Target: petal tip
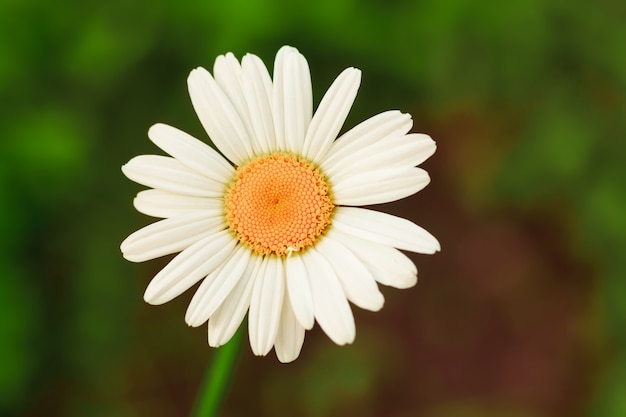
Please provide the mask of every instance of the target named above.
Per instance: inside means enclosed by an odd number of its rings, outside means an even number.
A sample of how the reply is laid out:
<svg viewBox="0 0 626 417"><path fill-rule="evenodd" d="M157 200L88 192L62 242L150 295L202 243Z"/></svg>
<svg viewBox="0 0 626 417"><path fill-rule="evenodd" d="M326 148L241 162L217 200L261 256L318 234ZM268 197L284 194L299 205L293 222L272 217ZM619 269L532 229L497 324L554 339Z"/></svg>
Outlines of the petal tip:
<svg viewBox="0 0 626 417"><path fill-rule="evenodd" d="M169 127L168 125L161 123L154 123L148 130L147 134L150 140L153 142L158 139L158 135L160 131Z"/></svg>
<svg viewBox="0 0 626 417"><path fill-rule="evenodd" d="M129 250L129 246L130 244L129 240L132 235L122 241L119 248L124 258L129 261L133 262L137 262L132 255Z"/></svg>
<svg viewBox="0 0 626 417"><path fill-rule="evenodd" d="M349 68L354 74L359 76L359 78L362 74L362 71L358 68L354 67L349 67Z"/></svg>
<svg viewBox="0 0 626 417"><path fill-rule="evenodd" d="M186 314L185 319L186 324L190 327L198 327L204 324L207 320L208 319L204 319L197 317L197 314Z"/></svg>
<svg viewBox="0 0 626 417"><path fill-rule="evenodd" d="M198 78L203 77L211 74L203 67L198 67L191 70L187 79L188 83L193 83L198 81Z"/></svg>
<svg viewBox="0 0 626 417"><path fill-rule="evenodd" d="M381 292L377 293L380 295L378 298L375 303L373 303L370 309L370 311L374 312L378 312L379 311L384 307L385 301L384 297Z"/></svg>
<svg viewBox="0 0 626 417"><path fill-rule="evenodd" d="M150 286L148 286L148 287L144 293L143 298L146 303L152 305L159 305L163 303L159 301L158 296L154 290L151 290Z"/></svg>
<svg viewBox="0 0 626 417"><path fill-rule="evenodd" d="M291 53L296 52L294 53L299 53L298 49L292 46L288 45L284 45L279 49L278 53L287 53L287 52Z"/></svg>
<svg viewBox="0 0 626 417"><path fill-rule="evenodd" d="M290 363L296 360L299 356L299 351L297 354L293 355L288 355L284 353L279 353L277 350L276 354L277 358L281 363L286 364Z"/></svg>
<svg viewBox="0 0 626 417"><path fill-rule="evenodd" d="M430 242L430 247L427 252L423 252L423 253L428 254L434 254L441 251L441 246L438 240L435 238L431 236L432 238L432 242Z"/></svg>

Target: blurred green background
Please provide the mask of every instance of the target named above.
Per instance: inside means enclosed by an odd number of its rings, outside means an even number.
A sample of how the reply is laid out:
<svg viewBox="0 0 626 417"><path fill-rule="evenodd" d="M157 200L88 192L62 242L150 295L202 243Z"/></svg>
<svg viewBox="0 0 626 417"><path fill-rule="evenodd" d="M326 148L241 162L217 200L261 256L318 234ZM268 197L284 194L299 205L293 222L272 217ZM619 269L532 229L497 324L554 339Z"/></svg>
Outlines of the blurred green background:
<svg viewBox="0 0 626 417"><path fill-rule="evenodd" d="M291 365L280 365L273 354L256 359L245 344L223 416L410 416L441 417L626 416L626 266L626 3L619 1L530 0L519 2L445 0L337 1L206 1L168 2L0 0L0 416L187 416L213 350L206 345L206 328L188 329L183 319L190 292L161 307L147 306L141 298L146 285L167 259L132 265L121 258L118 247L123 237L152 220L132 209L132 196L142 188L125 179L118 168L136 154L158 152L145 135L153 122L169 123L206 140L186 92L186 74L196 66L211 68L217 54L255 52L271 67L275 53L283 43L298 47L310 62L316 103L336 75L348 65L363 69L363 83L345 128L386 109L400 109L414 115L414 131L431 133L439 150L425 165L433 182L421 193L382 209L409 217L438 236L444 250L437 256L413 256L420 270L420 283L408 291L385 289L386 306L377 314L356 310L357 340L351 347L335 347L318 328L308 333L301 357Z"/></svg>

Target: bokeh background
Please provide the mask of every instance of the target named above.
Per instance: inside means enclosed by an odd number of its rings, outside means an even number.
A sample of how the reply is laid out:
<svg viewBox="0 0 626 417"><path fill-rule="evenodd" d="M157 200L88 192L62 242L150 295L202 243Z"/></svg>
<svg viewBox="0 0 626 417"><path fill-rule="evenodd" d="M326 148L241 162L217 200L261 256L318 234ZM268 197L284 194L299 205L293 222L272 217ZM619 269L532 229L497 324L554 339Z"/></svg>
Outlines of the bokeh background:
<svg viewBox="0 0 626 417"><path fill-rule="evenodd" d="M186 76L196 66L212 67L215 56L232 50L239 58L249 51L261 56L271 69L275 52L285 43L299 48L310 61L316 104L337 74L349 65L363 69L363 83L345 128L388 108L412 113L415 131L430 133L438 142L438 153L424 164L433 180L423 192L382 209L405 216L430 230L443 243L441 254L413 257L420 270L420 283L410 290L384 289L387 304L379 314L356 310L357 341L350 347L335 347L318 328L308 334L300 359L289 365L280 365L273 354L257 359L244 344L223 416L382 416L465 417L624 416L626 411L626 5L621 1L528 0L519 2L447 0L337 1L197 1L108 2L1 0L0 9L0 416L136 417L187 416L213 351L206 344L206 328L189 329L182 320L191 292L160 308L146 305L141 298L146 285L167 259L132 265L121 258L118 247L123 237L152 220L133 210L131 200L141 188L122 177L120 166L136 154L159 152L146 137L147 128L156 121L171 124L207 140L187 97Z"/></svg>

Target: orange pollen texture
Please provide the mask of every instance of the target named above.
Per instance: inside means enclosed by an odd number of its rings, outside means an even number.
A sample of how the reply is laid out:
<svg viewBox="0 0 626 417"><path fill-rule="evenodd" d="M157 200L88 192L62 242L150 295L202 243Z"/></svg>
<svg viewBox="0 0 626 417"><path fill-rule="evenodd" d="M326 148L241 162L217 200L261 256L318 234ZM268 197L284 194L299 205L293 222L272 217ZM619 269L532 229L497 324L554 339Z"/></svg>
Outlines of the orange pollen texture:
<svg viewBox="0 0 626 417"><path fill-rule="evenodd" d="M225 210L227 223L241 243L248 245L258 255L277 255L283 257L304 249L316 243L330 223L334 208L329 185L321 171L305 159L289 153L279 152L261 156L237 168L233 182L228 186L225 196Z"/></svg>

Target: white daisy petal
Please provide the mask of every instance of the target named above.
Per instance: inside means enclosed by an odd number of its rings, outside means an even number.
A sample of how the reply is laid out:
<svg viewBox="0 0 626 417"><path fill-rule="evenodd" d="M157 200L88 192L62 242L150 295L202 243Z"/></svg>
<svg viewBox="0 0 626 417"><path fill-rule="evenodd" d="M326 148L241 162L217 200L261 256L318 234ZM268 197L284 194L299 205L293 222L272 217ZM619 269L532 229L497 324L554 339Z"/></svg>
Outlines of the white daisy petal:
<svg viewBox="0 0 626 417"><path fill-rule="evenodd" d="M184 250L171 261L152 279L144 294L144 300L150 304L157 305L167 302L181 294L221 265L232 252L236 242L226 229L203 238Z"/></svg>
<svg viewBox="0 0 626 417"><path fill-rule="evenodd" d="M207 197L198 197L176 194L161 190L153 189L139 191L133 202L135 208L140 212L150 216L164 218L172 217L200 210L215 211L223 212L223 200Z"/></svg>
<svg viewBox="0 0 626 417"><path fill-rule="evenodd" d="M405 156L411 158L411 160L406 162L408 165L415 166L419 165L435 153L436 149L436 143L429 135L418 133L413 134L406 135L407 139L408 138L414 139L416 149Z"/></svg>
<svg viewBox="0 0 626 417"><path fill-rule="evenodd" d="M257 256L252 256L251 261L244 272L242 277L220 306L209 319L208 330L208 341L210 346L214 347L218 347L228 342L238 329L246 314L250 304L251 295L257 273L261 264L262 258Z"/></svg>
<svg viewBox="0 0 626 417"><path fill-rule="evenodd" d="M306 132L312 117L312 92L310 74L307 60L293 47L282 47L276 57L274 68L274 79L272 95L272 109L275 131L276 147L272 150L288 150L299 153L302 148Z"/></svg>
<svg viewBox="0 0 626 417"><path fill-rule="evenodd" d="M238 165L253 156L250 140L244 124L229 98L219 86L208 71L200 67L191 72L188 78L188 87L193 106L204 128L215 145L230 161Z"/></svg>
<svg viewBox="0 0 626 417"><path fill-rule="evenodd" d="M194 295L189 305L185 318L186 323L190 326L195 327L199 326L206 322L222 303L243 276L246 269L250 261L251 254L249 250L243 246L239 245L222 267L211 272L203 281Z"/></svg>
<svg viewBox="0 0 626 417"><path fill-rule="evenodd" d="M352 161L351 156L360 150L387 137L395 137L404 135L412 128L412 120L410 114L404 114L398 111L389 111L376 115L366 120L348 131L336 140L332 145L328 153L320 163L327 175L332 176L338 169L342 168L347 161Z"/></svg>
<svg viewBox="0 0 626 417"><path fill-rule="evenodd" d="M283 46L278 52L275 58L273 76L272 103L272 110L273 122L275 130L275 148L271 151L283 150L287 149L286 143L285 122L285 90L286 78L288 77L287 70L288 56L299 53L295 48L287 46Z"/></svg>
<svg viewBox="0 0 626 417"><path fill-rule="evenodd" d="M337 137L353 103L360 85L361 75L360 70L353 68L348 68L340 74L330 87L322 99L314 115L306 135L304 144L303 153L306 157L313 161L321 161L332 144Z"/></svg>
<svg viewBox="0 0 626 417"><path fill-rule="evenodd" d="M313 299L309 282L309 277L301 256L293 255L286 258L285 262L286 272L286 285L295 315L302 326L308 330L313 327L314 321Z"/></svg>
<svg viewBox="0 0 626 417"><path fill-rule="evenodd" d="M245 97L242 85L242 68L238 61L232 53L218 56L214 64L213 73L214 79L229 100L244 124L248 117Z"/></svg>
<svg viewBox="0 0 626 417"><path fill-rule="evenodd" d="M299 356L304 340L305 334L305 330L296 318L293 311L287 295L285 293L278 332L274 343L276 355L280 362L285 363L292 362Z"/></svg>
<svg viewBox="0 0 626 417"><path fill-rule="evenodd" d="M209 146L201 141L186 133L168 125L162 124L155 124L149 129L148 134L149 138L161 149L181 162L188 167L201 174L216 181L224 183L230 180L234 174L234 169L225 159Z"/></svg>
<svg viewBox="0 0 626 417"><path fill-rule="evenodd" d="M376 281L384 285L402 289L414 286L417 282L417 269L411 260L404 254L395 248L359 238L353 236L334 229L332 231L333 239L339 240L355 254L366 266L372 274Z"/></svg>
<svg viewBox="0 0 626 417"><path fill-rule="evenodd" d="M178 216L158 221L147 226L133 233L124 240L120 247L124 257L129 261L138 262L156 258L183 250L204 237L214 234L225 227L222 216L210 217L215 214L207 211L196 211L191 213Z"/></svg>
<svg viewBox="0 0 626 417"><path fill-rule="evenodd" d="M247 64L244 71L244 62L251 60L244 57L241 66L232 53L217 57L214 67L214 78L229 98L246 129L254 155L270 151L264 149L269 137L268 132L259 129L259 114L262 109L267 110L267 116L271 122L269 102L258 103L258 93L265 93L267 100L267 93L260 90L255 92L255 87L267 88L263 85L269 81L269 89L271 89L271 80L262 62L257 58L261 66ZM273 127L271 123L267 128L271 129L271 136L273 136ZM254 86L259 80L263 83L259 86ZM264 75L268 77L260 80L257 78Z"/></svg>
<svg viewBox="0 0 626 417"><path fill-rule="evenodd" d="M316 248L321 255L325 257L328 262L334 269L348 300L352 302L359 307L371 311L377 311L381 309L384 303L384 298L378 287L372 274L360 260L345 246L339 241L332 238L332 229L327 236L319 242Z"/></svg>
<svg viewBox="0 0 626 417"><path fill-rule="evenodd" d="M271 109L272 82L266 67L260 59L256 56L248 53L242 60L243 82L244 93L247 101L250 118L251 127L257 140L252 144L256 152L261 153L268 153L277 148L276 147L275 135Z"/></svg>
<svg viewBox="0 0 626 417"><path fill-rule="evenodd" d="M430 178L426 171L415 167L410 168L381 170L375 171L367 171L351 176L345 176L339 181L333 183L333 191L336 204L350 206L379 204L394 201L411 195L421 190L430 182Z"/></svg>
<svg viewBox="0 0 626 417"><path fill-rule="evenodd" d="M285 136L286 148L295 153L301 153L306 132L312 117L312 91L310 74L308 64L303 56L298 53L293 53L286 56L284 83L283 87L284 101L284 110Z"/></svg>
<svg viewBox="0 0 626 417"><path fill-rule="evenodd" d="M426 230L406 219L373 210L351 207L337 207L333 221L333 226L339 230L360 238L406 250L419 253L432 254L441 249L437 240Z"/></svg>
<svg viewBox="0 0 626 417"><path fill-rule="evenodd" d="M428 135L414 134L392 137L388 137L354 152L354 153L337 161L337 166L332 172L331 178L335 181L341 181L341 179L359 174L365 171L374 171L381 170L413 167L424 161L435 151L436 147L435 143Z"/></svg>
<svg viewBox="0 0 626 417"><path fill-rule="evenodd" d="M140 155L132 159L125 165L122 168L123 173L130 179L142 185L175 193L184 194L201 197L218 197L223 195L224 189L224 184L199 174L177 160L173 158L156 155Z"/></svg>
<svg viewBox="0 0 626 417"><path fill-rule="evenodd" d="M339 345L353 343L355 336L355 325L353 315L338 277L332 267L324 257L317 252L315 248L311 247L302 255L308 274L311 278L310 281L314 304L315 318L322 329L332 341Z"/></svg>
<svg viewBox="0 0 626 417"><path fill-rule="evenodd" d="M249 326L249 335L251 347L254 354L258 356L266 355L271 349L275 341L278 330L284 295L284 267L281 259L274 257L264 257L264 268L261 269L256 279L251 298L248 322Z"/></svg>

